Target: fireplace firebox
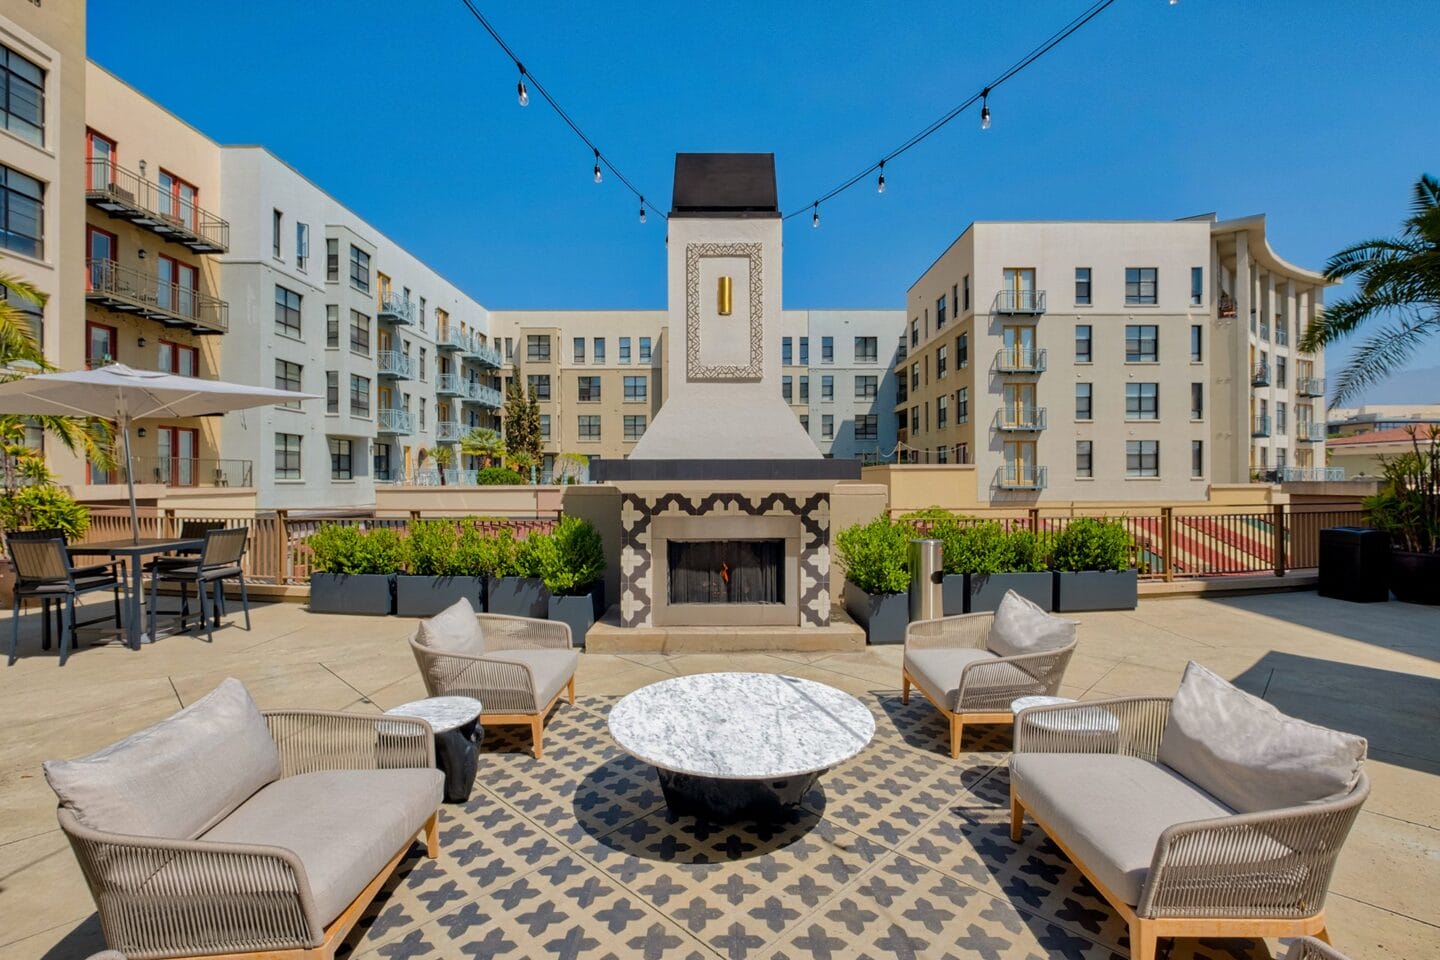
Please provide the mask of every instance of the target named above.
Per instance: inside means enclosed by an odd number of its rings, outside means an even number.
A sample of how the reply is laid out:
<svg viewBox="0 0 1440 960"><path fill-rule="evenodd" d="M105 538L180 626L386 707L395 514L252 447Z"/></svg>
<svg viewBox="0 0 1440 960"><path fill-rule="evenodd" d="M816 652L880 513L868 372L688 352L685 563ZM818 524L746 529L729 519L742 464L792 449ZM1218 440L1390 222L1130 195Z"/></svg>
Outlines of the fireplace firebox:
<svg viewBox="0 0 1440 960"><path fill-rule="evenodd" d="M778 539L667 541L668 603L673 604L785 604L785 540Z"/></svg>

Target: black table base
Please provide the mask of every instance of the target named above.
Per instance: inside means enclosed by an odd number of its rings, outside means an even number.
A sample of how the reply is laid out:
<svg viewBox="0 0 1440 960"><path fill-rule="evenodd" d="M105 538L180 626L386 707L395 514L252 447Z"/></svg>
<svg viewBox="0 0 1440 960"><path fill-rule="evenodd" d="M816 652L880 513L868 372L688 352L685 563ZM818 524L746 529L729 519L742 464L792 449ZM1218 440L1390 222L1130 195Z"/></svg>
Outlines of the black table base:
<svg viewBox="0 0 1440 960"><path fill-rule="evenodd" d="M772 780L747 780L719 779L686 774L655 768L667 804L673 812L716 823L731 823L743 821L767 822L785 819L816 782L823 770L788 778Z"/></svg>
<svg viewBox="0 0 1440 960"><path fill-rule="evenodd" d="M470 799L478 769L478 748L484 733L476 720L461 727L435 735L436 766L444 773L444 800L450 803L463 803Z"/></svg>

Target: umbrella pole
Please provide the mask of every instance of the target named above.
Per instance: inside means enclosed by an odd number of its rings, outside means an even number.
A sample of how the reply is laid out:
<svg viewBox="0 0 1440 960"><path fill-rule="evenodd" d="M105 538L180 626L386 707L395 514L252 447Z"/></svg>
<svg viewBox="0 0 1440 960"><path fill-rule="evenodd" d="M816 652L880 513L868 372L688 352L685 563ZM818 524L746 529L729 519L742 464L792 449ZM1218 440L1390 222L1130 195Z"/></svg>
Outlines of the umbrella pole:
<svg viewBox="0 0 1440 960"><path fill-rule="evenodd" d="M120 419L120 425L123 435L123 443L128 491L133 543L139 543L139 533L138 512L136 503L135 484L133 473L133 460L131 455L130 422L128 414Z"/></svg>

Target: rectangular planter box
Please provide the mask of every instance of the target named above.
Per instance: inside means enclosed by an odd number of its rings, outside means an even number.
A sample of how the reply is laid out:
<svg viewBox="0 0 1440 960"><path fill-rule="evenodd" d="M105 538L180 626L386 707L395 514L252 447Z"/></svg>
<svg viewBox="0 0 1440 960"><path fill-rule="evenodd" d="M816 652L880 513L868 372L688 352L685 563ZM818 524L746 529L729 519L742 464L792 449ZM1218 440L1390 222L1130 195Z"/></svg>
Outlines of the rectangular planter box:
<svg viewBox="0 0 1440 960"><path fill-rule="evenodd" d="M601 605L601 588L597 587L588 594L573 596L558 596L550 594L548 600L548 620L566 622L570 627L572 638L572 645L579 647L584 645L586 633L603 612Z"/></svg>
<svg viewBox="0 0 1440 960"><path fill-rule="evenodd" d="M1010 589L1048 611L1053 607L1054 586L1052 572L1046 571L1033 573L967 574L966 606L964 612L993 612L998 606L1005 593Z"/></svg>
<svg viewBox="0 0 1440 960"><path fill-rule="evenodd" d="M1123 571L1102 571L1054 572L1055 610L1059 612L1074 612L1104 610L1134 610L1137 604L1138 576L1134 568Z"/></svg>
<svg viewBox="0 0 1440 960"><path fill-rule="evenodd" d="M484 578L463 576L439 577L408 575L397 575L395 579L395 613L401 616L433 616L462 599L466 599L477 612L483 611L483 598Z"/></svg>
<svg viewBox="0 0 1440 960"><path fill-rule="evenodd" d="M540 578L501 577L490 579L487 584L486 603L486 612L542 619L548 618L548 606L549 592Z"/></svg>
<svg viewBox="0 0 1440 960"><path fill-rule="evenodd" d="M903 644L909 617L909 601L907 593L871 595L847 580L844 589L846 608L852 618L866 630L868 642L872 644Z"/></svg>
<svg viewBox="0 0 1440 960"><path fill-rule="evenodd" d="M942 583L942 606L944 617L967 613L967 574L948 574L943 576Z"/></svg>
<svg viewBox="0 0 1440 960"><path fill-rule="evenodd" d="M353 575L317 573L310 575L310 612L373 615L388 615L393 613L393 575Z"/></svg>

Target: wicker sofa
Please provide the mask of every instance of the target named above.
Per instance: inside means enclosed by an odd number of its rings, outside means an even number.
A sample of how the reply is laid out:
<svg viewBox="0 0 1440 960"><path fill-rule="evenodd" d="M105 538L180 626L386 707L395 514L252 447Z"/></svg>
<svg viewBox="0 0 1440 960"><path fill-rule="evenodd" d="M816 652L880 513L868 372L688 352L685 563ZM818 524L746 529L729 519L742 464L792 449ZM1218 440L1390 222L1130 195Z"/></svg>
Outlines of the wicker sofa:
<svg viewBox="0 0 1440 960"><path fill-rule="evenodd" d="M1011 771L1011 835L1018 843L1027 812L1128 923L1132 958L1154 960L1158 937L1326 936L1324 901L1338 853L1370 789L1363 768L1365 740L1288 717L1192 662L1174 698L1142 697L1031 707L1017 715Z"/></svg>
<svg viewBox="0 0 1440 960"><path fill-rule="evenodd" d="M568 623L498 614L477 614L465 598L435 616L421 622L410 644L429 696L468 696L479 700L484 708L479 719L483 725L527 724L531 727L533 755L538 759L543 753L544 721L564 692L572 705L575 699L574 675L579 662Z"/></svg>
<svg viewBox="0 0 1440 960"><path fill-rule="evenodd" d="M85 758L44 764L46 779L60 799L59 821L73 848L97 906L107 946L131 959L253 955L273 959L321 960L332 956L420 834L431 858L439 855L437 826L442 787L429 725L419 719L307 711L258 711L241 682L229 678L215 690L173 716Z"/></svg>

